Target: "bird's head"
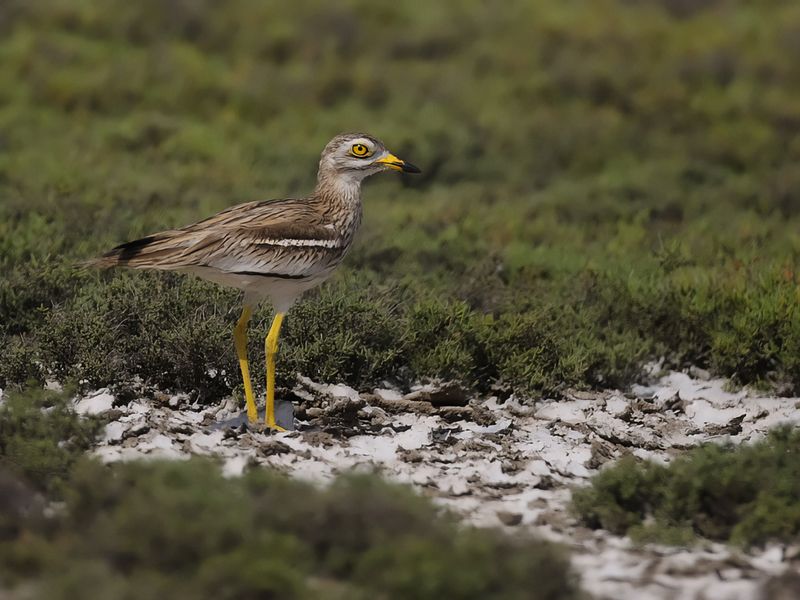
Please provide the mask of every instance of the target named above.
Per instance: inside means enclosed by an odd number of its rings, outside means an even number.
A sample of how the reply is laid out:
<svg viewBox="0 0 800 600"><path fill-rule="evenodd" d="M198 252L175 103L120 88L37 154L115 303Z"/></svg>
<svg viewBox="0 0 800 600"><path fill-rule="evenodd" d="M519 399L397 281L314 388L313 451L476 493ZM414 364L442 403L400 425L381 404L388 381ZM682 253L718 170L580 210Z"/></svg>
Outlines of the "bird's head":
<svg viewBox="0 0 800 600"><path fill-rule="evenodd" d="M381 141L369 135L358 133L351 133L337 136L328 143L322 153L320 161L320 178L332 176L353 181L360 181L368 176L382 171L393 170L411 173L420 173L420 169L389 152Z"/></svg>

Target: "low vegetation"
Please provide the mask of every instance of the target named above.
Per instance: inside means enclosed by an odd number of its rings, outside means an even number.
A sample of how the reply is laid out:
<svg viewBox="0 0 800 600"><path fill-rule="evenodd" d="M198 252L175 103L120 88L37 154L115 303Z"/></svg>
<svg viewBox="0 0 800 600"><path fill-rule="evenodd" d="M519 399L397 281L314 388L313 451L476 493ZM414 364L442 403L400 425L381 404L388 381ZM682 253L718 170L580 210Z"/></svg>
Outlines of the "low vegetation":
<svg viewBox="0 0 800 600"><path fill-rule="evenodd" d="M287 323L278 375L289 386L296 373L363 386L447 376L484 390L497 383L531 394L554 393L564 386L626 385L638 376L645 361L666 357L668 366L698 365L740 382L800 389L800 321L798 305L800 113L794 100L800 90L800 7L791 0L749 1L613 0L586 5L552 0L508 2L501 9L481 1L379 4L362 1L282 5L246 0L226 2L11 1L0 5L0 366L0 386L20 385L32 378L83 381L87 386L128 385L135 375L147 384L216 400L239 384L230 333L238 311L237 295L187 278L122 272L103 274L77 270L74 264L124 240L198 219L238 201L303 194L312 188L316 158L326 140L343 130L369 130L424 169L421 178L378 177L366 184L366 222L343 272L293 311ZM260 353L269 315L266 308L255 325L252 353Z"/></svg>
<svg viewBox="0 0 800 600"><path fill-rule="evenodd" d="M324 490L259 469L248 470L242 477L224 479L217 464L204 459L170 462L140 462L106 466L75 453L93 435L92 422L79 421L59 396L37 392L9 397L0 412L0 591L19 591L21 598L56 600L118 600L140 598L213 599L386 598L432 600L437 598L563 600L580 598L564 552L555 545L532 539L461 527L450 517L408 489L367 475L341 477Z"/></svg>
<svg viewBox="0 0 800 600"><path fill-rule="evenodd" d="M7 394L0 405L0 472L20 478L37 491L48 492L57 496L72 467L92 444L103 425L97 420L80 418L73 410L68 393L29 389L24 392Z"/></svg>
<svg viewBox="0 0 800 600"><path fill-rule="evenodd" d="M709 444L692 450L665 466L628 457L595 476L590 486L574 491L573 507L584 523L591 528L601 528L642 541L656 541L674 544L690 544L699 537L747 546L760 545L770 541L789 543L800 538L800 431L786 427L775 430L764 440L754 444L740 446Z"/></svg>

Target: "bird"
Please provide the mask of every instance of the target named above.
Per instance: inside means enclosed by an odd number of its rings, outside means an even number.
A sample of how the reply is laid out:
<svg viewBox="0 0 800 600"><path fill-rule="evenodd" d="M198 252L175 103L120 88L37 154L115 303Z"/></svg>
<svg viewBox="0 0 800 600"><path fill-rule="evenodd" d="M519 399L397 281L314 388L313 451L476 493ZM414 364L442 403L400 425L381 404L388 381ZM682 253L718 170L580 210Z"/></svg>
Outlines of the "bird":
<svg viewBox="0 0 800 600"><path fill-rule="evenodd" d="M325 281L341 263L351 246L362 219L361 183L367 177L385 171L420 173L420 168L393 155L379 139L364 133L346 133L335 136L324 148L320 157L316 188L305 198L275 199L249 202L230 207L208 218L181 228L163 231L121 244L84 265L103 269L118 267L187 273L218 284L243 291L242 311L234 330L234 344L244 385L247 416L250 423L258 422L247 351L247 328L252 315L262 301L270 300L275 314L265 341L266 369L266 399L265 424L269 429L283 431L275 417L275 364L281 327L287 312L304 293Z"/></svg>

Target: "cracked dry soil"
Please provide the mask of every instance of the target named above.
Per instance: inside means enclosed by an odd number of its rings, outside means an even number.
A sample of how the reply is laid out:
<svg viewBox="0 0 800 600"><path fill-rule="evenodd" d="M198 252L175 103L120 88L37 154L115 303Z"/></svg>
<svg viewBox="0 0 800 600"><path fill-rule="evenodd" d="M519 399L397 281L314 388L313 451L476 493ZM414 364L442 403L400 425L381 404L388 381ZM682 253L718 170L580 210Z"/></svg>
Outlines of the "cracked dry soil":
<svg viewBox="0 0 800 600"><path fill-rule="evenodd" d="M673 372L646 386L635 386L631 392L571 392L562 400L524 401L514 397L471 398L456 385L420 387L408 395L384 388L361 393L347 386L319 384L304 377L288 395L294 402L297 430L283 433L260 432L243 424L241 409L232 397L214 408L190 406L182 396L135 400L120 406L105 389L76 402L79 412L105 415L109 421L103 438L93 452L105 461L157 458L183 459L193 454L220 456L227 475L236 476L249 464L267 465L290 475L323 484L337 474L353 469L376 471L395 481L411 484L473 525L532 533L567 545L585 590L597 599L689 600L739 600L800 597L800 553L798 549L775 546L751 553L709 542L690 549L651 545L637 547L628 539L584 528L567 512L572 486L582 485L605 464L627 453L662 462L699 443L729 439L738 444L755 441L777 424L800 421L799 399L762 396L746 391L728 392L723 381Z"/></svg>

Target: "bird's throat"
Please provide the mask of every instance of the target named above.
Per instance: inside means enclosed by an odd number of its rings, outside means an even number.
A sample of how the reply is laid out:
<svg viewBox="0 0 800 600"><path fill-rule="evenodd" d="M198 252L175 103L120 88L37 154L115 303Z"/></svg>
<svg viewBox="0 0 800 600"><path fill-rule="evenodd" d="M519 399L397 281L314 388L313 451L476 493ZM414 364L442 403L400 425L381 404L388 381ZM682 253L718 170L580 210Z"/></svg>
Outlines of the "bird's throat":
<svg viewBox="0 0 800 600"><path fill-rule="evenodd" d="M349 173L324 176L320 177L315 191L315 195L326 200L332 204L337 204L354 208L359 207L361 200L361 184L362 178L356 177Z"/></svg>

